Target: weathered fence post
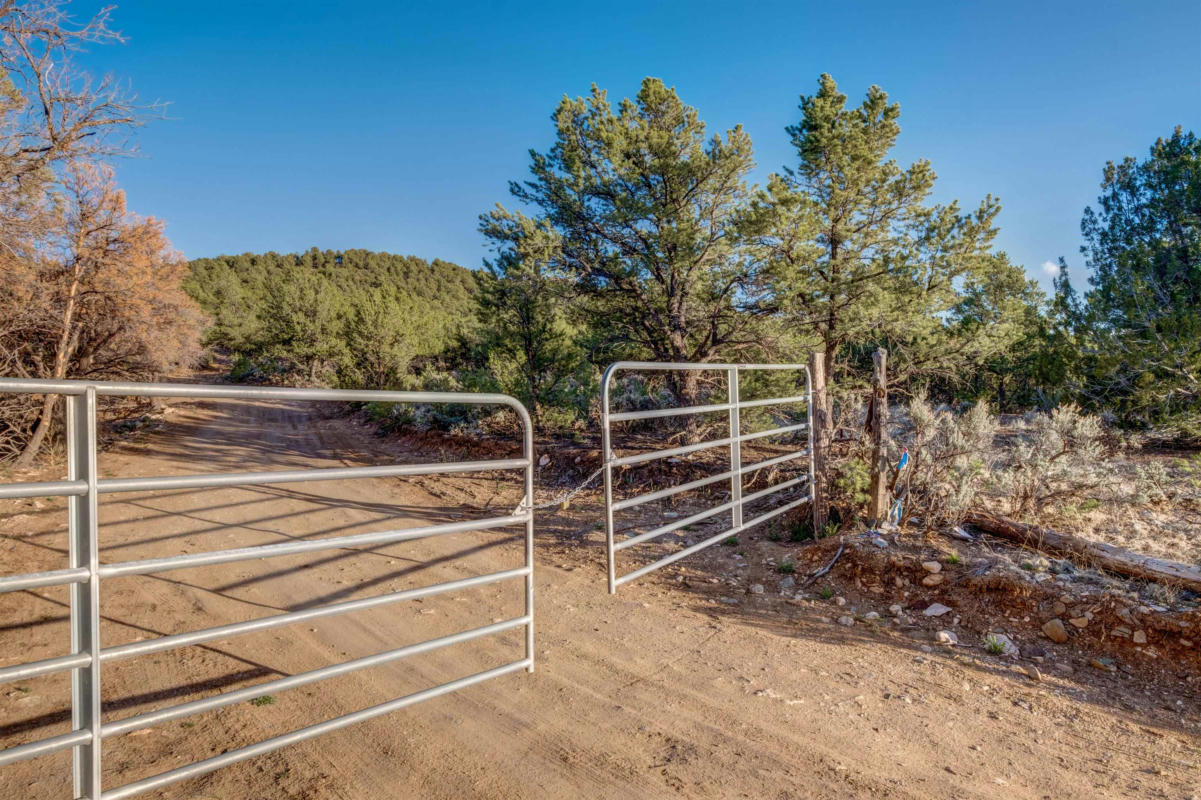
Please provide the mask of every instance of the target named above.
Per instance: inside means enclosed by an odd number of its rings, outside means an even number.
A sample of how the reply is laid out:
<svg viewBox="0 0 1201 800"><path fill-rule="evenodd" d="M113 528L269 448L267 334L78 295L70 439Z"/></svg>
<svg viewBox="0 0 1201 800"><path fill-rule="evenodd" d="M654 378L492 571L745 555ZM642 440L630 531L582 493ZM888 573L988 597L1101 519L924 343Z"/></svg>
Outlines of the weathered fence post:
<svg viewBox="0 0 1201 800"><path fill-rule="evenodd" d="M826 381L825 354L821 352L813 352L810 357L809 363L812 395L812 427L813 473L811 477L813 492L813 501L812 508L815 539L821 536L828 522L828 496L826 460L831 437L830 426L830 405Z"/></svg>
<svg viewBox="0 0 1201 800"><path fill-rule="evenodd" d="M886 444L886 430L888 419L887 374L887 350L879 347L873 355L874 372L873 379L873 395L868 411L868 424L872 441L872 460L868 515L869 525L876 527L888 517L889 483L888 477L890 468Z"/></svg>

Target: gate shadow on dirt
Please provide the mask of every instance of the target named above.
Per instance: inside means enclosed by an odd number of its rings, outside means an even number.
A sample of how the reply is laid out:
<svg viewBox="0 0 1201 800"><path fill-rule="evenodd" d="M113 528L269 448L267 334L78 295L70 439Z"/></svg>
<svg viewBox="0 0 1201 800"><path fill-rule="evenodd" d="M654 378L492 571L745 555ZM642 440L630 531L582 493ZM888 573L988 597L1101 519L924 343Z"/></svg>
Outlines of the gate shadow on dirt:
<svg viewBox="0 0 1201 800"><path fill-rule="evenodd" d="M138 525L161 525L175 519L198 522L204 527L104 544L105 523L101 524L102 562L120 561L113 554L124 550L153 547L192 537L231 531L262 533L255 545L281 541L309 541L330 536L430 525L479 517L478 509L456 506L423 506L327 496L316 492L269 486L238 488L253 495L250 499L206 504L198 508L172 509L163 506L193 497L203 498L204 490L145 493L136 498L118 497L105 504L106 510L123 509L137 514ZM289 558L306 558L301 568L318 568L361 556L391 565L349 585L314 595L299 603L277 604L262 602L237 594L239 590L284 577L299 568L293 565L209 585L156 573L136 578L167 584L204 596L214 596L275 613L299 611L371 592L374 588L401 580L412 581L466 557L521 542L525 531L487 530L491 540L482 543L450 544L452 549L432 558L416 559L404 553L405 541L379 547L341 548ZM203 643L191 646L242 664L247 668L157 690L104 701L105 713L246 685L262 678L287 676L288 672L221 647ZM22 632L69 621L69 604L36 589L11 594L28 599L22 605L29 619L0 625L0 634ZM368 513L372 517L357 521L346 520L301 534L291 534L264 526L322 511ZM67 553L64 529L21 535L13 533L0 534L14 545L37 549L65 561ZM0 739L24 734L71 721L70 706L66 706L0 726ZM122 615L101 614L102 620L139 635L157 637L179 632L158 629ZM254 516L254 509L263 504L277 504L281 501L299 503L302 507L286 512ZM222 521L213 514L232 511L252 512L234 521ZM45 603L64 610L58 614L36 614L37 605ZM220 566L191 568L220 576ZM209 550L226 549L229 544L216 544ZM468 532L443 538L479 535ZM225 619L214 619L210 624L222 624ZM106 524L129 525L119 520Z"/></svg>

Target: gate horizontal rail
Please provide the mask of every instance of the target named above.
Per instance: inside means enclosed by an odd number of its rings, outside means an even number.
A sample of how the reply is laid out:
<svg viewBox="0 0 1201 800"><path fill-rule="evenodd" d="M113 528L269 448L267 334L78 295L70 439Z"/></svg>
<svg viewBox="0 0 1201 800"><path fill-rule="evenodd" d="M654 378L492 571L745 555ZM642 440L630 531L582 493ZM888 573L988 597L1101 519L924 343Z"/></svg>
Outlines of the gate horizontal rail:
<svg viewBox="0 0 1201 800"><path fill-rule="evenodd" d="M72 669L72 731L0 751L0 766L73 748L74 796L91 800L116 800L171 784L518 670L533 671L533 510L526 501L512 514L475 520L114 563L100 563L97 496L111 493L265 485L298 482L512 470L523 470L525 498L533 498L533 445L530 418L522 403L506 395L474 393L361 391L117 382L47 381L0 378L0 392L66 396L68 480L0 485L0 498L68 497L69 568L0 577L0 593L56 586L70 586L71 652L66 655L0 668L0 683L28 679ZM101 396L168 398L493 405L507 406L517 413L522 429L523 457L496 460L170 476L100 478L97 472L97 398ZM115 646L100 646L100 580L337 549L350 549L524 524L524 566L512 569ZM101 717L101 664L108 662L513 579L524 580L525 612L521 616L207 697L104 723ZM101 779L101 740L250 699L519 628L525 631L524 658L115 788L103 790Z"/></svg>
<svg viewBox="0 0 1201 800"><path fill-rule="evenodd" d="M604 464L605 517L609 592L615 594L617 586L700 551L732 535L762 523L812 501L812 440L811 379L806 364L744 364L644 362L615 362L608 367L602 376L602 445ZM726 402L704 405L651 410L612 412L610 406L612 377L619 371L724 371L728 388ZM615 455L612 442L612 423L721 412L728 412L729 436L681 446L622 456ZM691 454L720 447L728 447L730 467L727 471L617 501L613 497L613 469ZM726 481L730 482L730 500L620 541L615 541L614 513ZM731 514L730 528L621 576L617 574L617 553L726 512ZM742 401L739 395L741 372L759 370L788 370L804 373L806 394ZM741 413L743 409L796 404L806 403L806 422L745 434L741 433ZM744 442L808 430L809 447L743 466L741 447ZM809 474L795 477L750 494L743 495L742 478L749 473L808 457ZM807 494L745 521L743 516L746 505L808 483Z"/></svg>

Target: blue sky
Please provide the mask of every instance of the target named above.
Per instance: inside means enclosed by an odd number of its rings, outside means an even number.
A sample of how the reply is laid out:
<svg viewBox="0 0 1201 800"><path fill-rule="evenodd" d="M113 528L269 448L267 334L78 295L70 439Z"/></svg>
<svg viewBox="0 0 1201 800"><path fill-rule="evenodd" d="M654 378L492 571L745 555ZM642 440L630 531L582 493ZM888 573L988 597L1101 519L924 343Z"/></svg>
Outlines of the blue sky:
<svg viewBox="0 0 1201 800"><path fill-rule="evenodd" d="M1078 267L1080 211L1095 199L1104 162L1145 151L1178 124L1201 131L1201 2L864 3L471 3L311 2L119 0L113 21L129 43L88 52L86 65L128 79L143 100L167 100L169 119L152 123L137 135L141 156L120 163L119 174L133 210L165 219L174 245L190 257L249 251L364 247L478 265L486 253L476 229L476 215L507 199L507 182L525 175L529 148L546 149L551 139L550 113L563 94L584 95L594 81L616 98L632 95L647 74L663 78L717 131L742 122L756 144L757 182L795 159L783 127L797 120L797 95L814 91L819 73L830 72L853 101L877 83L903 106L898 160L930 159L940 178L935 199L972 207L988 192L1002 199L1000 247L1045 283L1042 265L1063 255ZM76 0L72 12L81 17L102 4Z"/></svg>

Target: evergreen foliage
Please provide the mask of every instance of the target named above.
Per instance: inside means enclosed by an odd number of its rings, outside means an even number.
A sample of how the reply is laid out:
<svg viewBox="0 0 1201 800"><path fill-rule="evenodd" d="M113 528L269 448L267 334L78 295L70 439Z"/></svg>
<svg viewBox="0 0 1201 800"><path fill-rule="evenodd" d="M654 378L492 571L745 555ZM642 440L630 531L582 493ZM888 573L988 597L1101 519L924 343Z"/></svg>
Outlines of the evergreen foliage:
<svg viewBox="0 0 1201 800"><path fill-rule="evenodd" d="M547 267L572 283L581 303L578 308L584 318L603 325L612 342L627 353L644 354L661 361L707 361L748 351L761 343L754 324L758 311L753 301L753 268L743 248L737 222L751 193L745 179L753 164L750 137L739 127L709 138L696 109L687 105L659 79L646 78L636 96L613 107L605 92L594 86L588 98L563 99L554 113L555 143L547 153L531 152L530 180L509 185L513 198L538 212L537 224L553 242L547 249ZM531 224L523 214L499 207L483 219L483 229L498 247L513 243ZM672 387L685 405L696 401L696 373L686 373Z"/></svg>
<svg viewBox="0 0 1201 800"><path fill-rule="evenodd" d="M499 253L482 274L478 310L480 343L487 362L483 363L498 390L514 395L527 404L536 426L544 429L549 409L568 410L568 420L557 414L558 422L570 422L571 412L586 414L588 406L588 369L582 348L574 341L579 332L568 323L566 298L569 288L563 279L551 273L551 263L559 254L558 237L546 226L521 215L509 215L497 212L484 218L482 229L492 240L503 243Z"/></svg>
<svg viewBox="0 0 1201 800"><path fill-rule="evenodd" d="M903 386L917 379L957 382L1008 349L1020 334L1022 323L1039 301L1037 288L1003 254L992 251L999 202L988 195L972 213L961 213L957 204L929 205L936 174L924 159L902 169L889 155L900 133L900 107L874 85L858 107L850 107L831 76L822 75L816 95L800 97L801 121L787 129L799 158L797 165L773 177L757 199L747 225L756 243L755 256L761 263L765 298L803 349L824 352L827 374L844 386L851 374L865 374L862 363L848 371L846 363L880 345L887 346L893 383Z"/></svg>
<svg viewBox="0 0 1201 800"><path fill-rule="evenodd" d="M531 151L529 179L509 185L520 208L497 207L479 219L493 254L478 273L444 262L365 251L245 254L192 261L186 289L214 319L206 341L238 356L235 374L361 388L417 388L503 391L522 399L544 432L577 427L595 411L596 379L605 364L620 357L663 361L792 360L820 350L835 387L850 401L876 347L888 347L892 390L934 400L983 402L1000 411L1050 410L1072 402L1143 428L1167 428L1190 438L1201 433L1201 143L1181 131L1156 143L1147 159L1107 165L1097 210L1087 210L1083 224L1091 290L1078 296L1062 259L1050 298L994 245L999 202L989 194L972 210L930 201L937 176L925 159L903 167L891 155L900 134L900 107L876 86L852 106L830 76L822 75L815 94L801 97L799 122L787 129L798 158L759 189L746 181L753 164L751 140L740 127L709 136L699 114L661 81L648 77L635 97L613 104L597 86L587 97L562 99L552 116L554 140L547 152ZM651 404L702 402L695 372L639 389ZM449 426L471 421L461 413L442 420Z"/></svg>
<svg viewBox="0 0 1201 800"><path fill-rule="evenodd" d="M402 385L413 361L439 355L475 325L477 274L448 262L360 250L337 252L312 249L300 254L247 254L192 260L185 289L214 318L205 342L240 357L242 375L254 371L353 388L396 388Z"/></svg>
<svg viewBox="0 0 1201 800"><path fill-rule="evenodd" d="M1201 140L1178 127L1170 137L1156 141L1145 161L1131 157L1106 165L1096 210L1087 208L1082 223L1091 290L1086 293L1082 321L1086 338L1082 367L1085 396L1092 407L1111 410L1127 422L1146 428L1167 427L1183 438L1201 439Z"/></svg>

